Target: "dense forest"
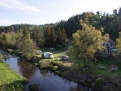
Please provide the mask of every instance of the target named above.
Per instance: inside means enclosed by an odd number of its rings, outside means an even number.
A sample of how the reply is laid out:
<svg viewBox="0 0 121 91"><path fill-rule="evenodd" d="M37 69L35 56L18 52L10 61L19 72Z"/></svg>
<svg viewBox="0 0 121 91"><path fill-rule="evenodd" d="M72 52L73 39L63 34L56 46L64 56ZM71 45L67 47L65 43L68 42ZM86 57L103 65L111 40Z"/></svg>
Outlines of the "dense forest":
<svg viewBox="0 0 121 91"><path fill-rule="evenodd" d="M65 38L71 39L72 38L72 34L76 32L78 29L82 29L82 27L80 23L80 20L83 20L86 24L94 26L97 29L101 29L105 32L102 33L104 34L108 33L110 35L111 39L115 41L118 36L118 32L120 32L121 30L121 8L118 10L116 10L116 9L112 11L113 13L114 14L103 13L103 14L99 11L95 12L97 13L89 12L84 12L81 14L76 15L71 17L66 21L61 20L61 21L54 24L37 25L23 24L19 24L8 26L1 26L0 28L0 32L3 33L3 32L6 33L14 32L19 33L26 29L30 32L30 37L36 42L39 47L43 47L41 46L46 45L48 47L55 47L55 44L58 44L58 46L63 46L66 40ZM60 42L60 43L57 42L61 41ZM64 34L65 33L67 34ZM64 39L61 39L62 38ZM54 44L51 44L52 43Z"/></svg>

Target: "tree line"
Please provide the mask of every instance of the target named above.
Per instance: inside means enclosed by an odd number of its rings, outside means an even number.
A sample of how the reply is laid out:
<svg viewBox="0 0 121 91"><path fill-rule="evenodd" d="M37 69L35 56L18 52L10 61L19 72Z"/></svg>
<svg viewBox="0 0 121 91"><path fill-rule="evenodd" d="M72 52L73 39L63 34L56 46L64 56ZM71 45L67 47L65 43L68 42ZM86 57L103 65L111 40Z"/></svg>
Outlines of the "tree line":
<svg viewBox="0 0 121 91"><path fill-rule="evenodd" d="M29 45L35 45L40 48L41 47L45 46L49 48L52 47L61 47L65 46L66 42L67 42L66 31L64 29L60 28L59 27L57 32L56 30L55 32L54 27L51 26L46 28L44 31L40 28L35 26L34 27L33 29L28 28L30 27L25 26L20 29L21 30L15 31L2 31L0 34L0 46L8 48L16 49L22 47L26 47L24 49L28 50L26 49L29 48L30 50ZM22 49L24 48L20 48Z"/></svg>
<svg viewBox="0 0 121 91"><path fill-rule="evenodd" d="M40 28L43 32L44 31L48 28L51 27L53 27L55 31L58 31L59 28L64 29L66 32L66 34L68 38L72 38L72 34L76 32L78 29L82 29L82 25L80 23L81 18L84 22L85 20L85 23L89 24L97 28L98 29L100 29L102 27L104 28L104 32L103 34L107 33L111 35L110 36L113 40L117 40L116 39L118 36L118 32L120 32L121 30L121 26L120 28L121 22L121 8L119 8L119 10L116 9L112 11L114 13L110 14L103 12L105 13L103 13L99 11L95 12L97 13L89 12L84 12L81 14L76 15L71 17L66 21L62 20L60 22L48 24L41 25L37 25L23 24L18 24L5 27L3 26L0 27L0 32L14 31L18 31L22 29L22 27L26 26L28 27L30 31L34 29L34 27Z"/></svg>

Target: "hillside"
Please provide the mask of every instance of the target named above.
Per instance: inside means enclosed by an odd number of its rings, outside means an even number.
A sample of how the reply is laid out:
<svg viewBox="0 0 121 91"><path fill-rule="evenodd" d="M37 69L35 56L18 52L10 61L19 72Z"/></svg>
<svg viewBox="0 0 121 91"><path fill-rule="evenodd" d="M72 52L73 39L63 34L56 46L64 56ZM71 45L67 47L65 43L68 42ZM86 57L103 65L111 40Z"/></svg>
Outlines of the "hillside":
<svg viewBox="0 0 121 91"><path fill-rule="evenodd" d="M110 36L114 41L118 36L118 32L121 31L121 26L120 28L121 22L121 8L118 10L112 10L113 14L107 14L103 13L103 15L101 12L97 11L96 14L92 12L83 12L82 14L78 14L71 17L66 21L61 20L61 21L54 24L37 25L23 24L18 24L5 27L3 26L0 27L0 32L14 31L18 31L22 30L24 26L27 26L31 32L32 31L33 31L35 27L40 29L41 30L45 31L48 27L54 27L54 30L57 31L59 27L60 28L64 28L66 32L68 38L71 38L73 33L77 31L77 30L82 28L80 24L80 20L82 19L83 20L88 24L93 26L97 29L100 29L102 26L104 29L104 34L106 33L110 34Z"/></svg>

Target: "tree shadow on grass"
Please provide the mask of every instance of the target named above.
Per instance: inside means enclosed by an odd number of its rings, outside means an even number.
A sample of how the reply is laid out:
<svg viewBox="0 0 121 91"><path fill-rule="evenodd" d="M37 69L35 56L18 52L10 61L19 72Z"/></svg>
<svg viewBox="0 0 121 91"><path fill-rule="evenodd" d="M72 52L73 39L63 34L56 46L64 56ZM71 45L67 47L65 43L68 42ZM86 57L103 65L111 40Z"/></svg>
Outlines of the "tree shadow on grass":
<svg viewBox="0 0 121 91"><path fill-rule="evenodd" d="M0 91L24 91L24 86L27 81L23 80L18 80L11 83L7 84L4 84L0 86Z"/></svg>

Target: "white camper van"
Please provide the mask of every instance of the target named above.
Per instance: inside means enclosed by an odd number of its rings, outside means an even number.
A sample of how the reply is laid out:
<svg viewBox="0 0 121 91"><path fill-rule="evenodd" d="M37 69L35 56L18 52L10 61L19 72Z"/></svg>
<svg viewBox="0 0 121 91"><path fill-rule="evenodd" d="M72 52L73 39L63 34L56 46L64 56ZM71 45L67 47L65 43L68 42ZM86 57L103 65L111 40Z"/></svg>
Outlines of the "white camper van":
<svg viewBox="0 0 121 91"><path fill-rule="evenodd" d="M42 57L45 58L53 58L53 56L54 58L53 53L49 52L44 52L43 54L42 52Z"/></svg>

